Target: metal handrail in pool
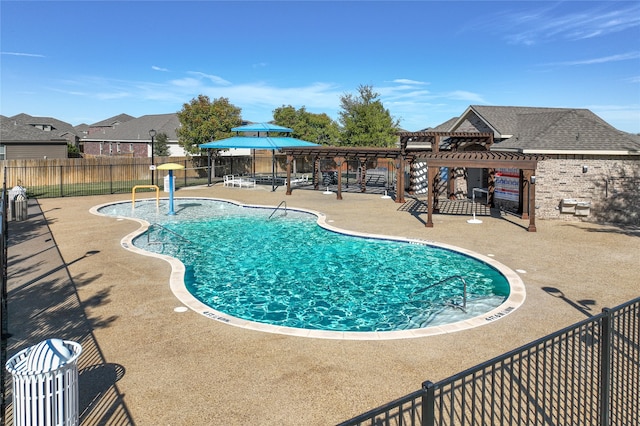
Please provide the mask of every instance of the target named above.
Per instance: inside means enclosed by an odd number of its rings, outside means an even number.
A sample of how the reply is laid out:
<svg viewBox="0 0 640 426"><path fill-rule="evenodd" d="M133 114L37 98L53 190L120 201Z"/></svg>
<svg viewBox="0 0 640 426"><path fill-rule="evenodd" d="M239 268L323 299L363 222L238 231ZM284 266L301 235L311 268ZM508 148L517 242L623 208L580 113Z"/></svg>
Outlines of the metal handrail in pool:
<svg viewBox="0 0 640 426"><path fill-rule="evenodd" d="M284 208L285 216L287 211L286 201L282 200L279 204L273 211L269 217L268 219L272 219L270 218L275 214L277 210L279 210L282 205L284 204Z"/></svg>
<svg viewBox="0 0 640 426"><path fill-rule="evenodd" d="M463 284L463 304L461 308L466 314L467 296L467 284L465 280L462 276L458 275L454 275L446 278L436 283L421 289L412 293L410 296L416 295L436 286L441 285L445 283L454 279L460 279ZM458 307L460 306L455 306Z"/></svg>
<svg viewBox="0 0 640 426"><path fill-rule="evenodd" d="M149 226L148 230L152 230L150 228L157 227L161 228L171 234L176 236L185 241L191 244L195 244L193 242L176 232L171 230L160 224L156 223L155 223ZM147 242L148 244L157 243L155 242L150 241L150 234L148 231L147 235ZM160 242L158 243L162 244L165 242Z"/></svg>

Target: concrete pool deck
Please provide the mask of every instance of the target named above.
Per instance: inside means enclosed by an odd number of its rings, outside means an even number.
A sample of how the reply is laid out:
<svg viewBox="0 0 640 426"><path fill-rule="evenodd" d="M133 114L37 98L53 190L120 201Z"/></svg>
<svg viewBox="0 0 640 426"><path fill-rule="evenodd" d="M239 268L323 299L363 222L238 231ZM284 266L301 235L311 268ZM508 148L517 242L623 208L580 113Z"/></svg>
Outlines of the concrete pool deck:
<svg viewBox="0 0 640 426"><path fill-rule="evenodd" d="M176 197L215 197L251 204L276 205L285 199L288 206L306 208L324 213L333 226L359 232L390 235L436 241L481 253L519 272L527 291L525 303L508 315L476 328L445 334L402 340L328 340L282 335L232 327L191 311L175 312L182 305L169 288L171 269L166 261L129 252L120 245L121 238L139 228L135 222L91 215L88 210L97 204L131 199L126 195L29 200L29 220L9 223L9 332L9 356L46 338L58 337L79 342L84 347L79 363L82 424L195 425L331 425L419 389L423 381L442 379L543 336L640 295L638 270L640 231L564 221L537 221L538 233L525 232L528 222L512 216L482 216L483 224L467 224L468 215L434 215L435 228L424 228L425 213L411 206L412 200L402 206L375 194L344 193L341 201L319 191L295 190L290 197L266 187L246 189L217 187L177 190ZM9 406L7 421L12 425Z"/></svg>

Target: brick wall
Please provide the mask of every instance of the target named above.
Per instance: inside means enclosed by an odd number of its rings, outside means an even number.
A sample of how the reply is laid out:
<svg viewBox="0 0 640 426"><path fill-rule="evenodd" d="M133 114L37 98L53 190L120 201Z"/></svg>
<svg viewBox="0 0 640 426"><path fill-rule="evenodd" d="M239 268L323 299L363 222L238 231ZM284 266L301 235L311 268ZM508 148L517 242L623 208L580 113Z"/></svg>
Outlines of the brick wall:
<svg viewBox="0 0 640 426"><path fill-rule="evenodd" d="M584 157L578 158L552 158L539 162L536 174L536 216L545 219L560 219L570 221L584 220L605 223L616 223L626 225L640 225L640 158L630 159L626 157ZM561 204L562 199L570 199L584 203L590 203L588 216L578 216L574 213L562 213ZM584 214L584 209L579 209Z"/></svg>

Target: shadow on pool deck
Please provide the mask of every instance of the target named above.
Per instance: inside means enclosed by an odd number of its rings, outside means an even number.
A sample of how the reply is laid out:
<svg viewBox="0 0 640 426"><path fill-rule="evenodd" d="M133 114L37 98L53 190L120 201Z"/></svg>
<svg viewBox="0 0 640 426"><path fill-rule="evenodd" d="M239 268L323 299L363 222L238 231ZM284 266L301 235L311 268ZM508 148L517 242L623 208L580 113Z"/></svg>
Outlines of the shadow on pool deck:
<svg viewBox="0 0 640 426"><path fill-rule="evenodd" d="M286 197L283 187L272 193L269 188L242 189L217 186L178 191L179 198L217 197L242 203L275 206L285 199L289 206L321 211L334 226L358 232L414 238L445 243L486 255L521 273L527 291L525 304L505 317L476 328L424 338L383 341L356 341L304 338L237 328L190 311L175 311L181 304L168 286L171 268L164 260L132 254L122 247L121 239L140 227L136 222L92 215L88 209L101 203L129 201L129 194L34 200L29 200L29 216L26 222L9 222L9 272L9 356L47 338L58 337L79 342L84 349L79 361L82 425L110 424L192 425L196 424L321 426L337 423L418 389L424 380L437 381L576 322L606 306L615 306L638 296L637 254L640 249L640 238L629 230L580 222L540 221L537 233L526 232L525 222L514 216L482 216L482 225L468 225L469 215L434 214L434 228L424 228L424 213L371 194L348 194L340 201L319 191L296 191ZM10 406L6 420L12 424ZM10 391L11 377L5 377Z"/></svg>
<svg viewBox="0 0 640 426"><path fill-rule="evenodd" d="M107 362L93 333L94 329L108 326L116 318L87 318L84 308L104 303L109 294L102 294L82 303L77 293L77 287L89 284L99 275L72 278L68 270L69 265L82 261L98 252L89 250L84 256L65 262L60 253L37 200L29 200L27 221L9 222L8 267L8 330L11 334L7 346L7 360L16 353L49 338L57 336L80 343L83 351L78 364L79 382L79 412L82 425L131 425L135 424L123 400L123 396L118 389L117 383L125 374L125 367ZM13 425L12 388L11 375L5 371L6 399L6 425Z"/></svg>

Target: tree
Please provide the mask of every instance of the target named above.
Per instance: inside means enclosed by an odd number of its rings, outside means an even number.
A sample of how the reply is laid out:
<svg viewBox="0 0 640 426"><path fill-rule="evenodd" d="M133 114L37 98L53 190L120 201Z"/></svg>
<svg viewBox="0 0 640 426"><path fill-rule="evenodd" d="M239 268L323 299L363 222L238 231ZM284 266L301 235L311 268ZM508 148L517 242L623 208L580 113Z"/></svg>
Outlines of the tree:
<svg viewBox="0 0 640 426"><path fill-rule="evenodd" d="M399 125L399 121L393 118L378 98L379 94L373 91L372 86L362 85L358 87L359 95L345 94L340 98L342 111L339 112L339 120L342 127L342 145L351 146L393 147L397 141L396 135Z"/></svg>
<svg viewBox="0 0 640 426"><path fill-rule="evenodd" d="M70 158L81 158L81 154L79 148L75 145L68 143L67 146L67 157Z"/></svg>
<svg viewBox="0 0 640 426"><path fill-rule="evenodd" d="M154 141L154 155L159 157L170 156L170 151L168 145L168 137L166 133L158 133Z"/></svg>
<svg viewBox="0 0 640 426"><path fill-rule="evenodd" d="M340 131L337 123L326 114L317 114L308 112L304 106L297 110L292 105L284 106L274 109L273 114L275 124L293 129L292 136L299 139L326 145L336 145L339 140Z"/></svg>
<svg viewBox="0 0 640 426"><path fill-rule="evenodd" d="M182 110L177 113L181 126L177 131L179 145L183 147L187 153L191 154L200 153L199 145L205 143L232 136L231 128L242 125L241 113L241 109L231 104L227 98L219 98L211 102L208 96L202 95L198 95L198 97L193 99L188 103L183 104Z"/></svg>

